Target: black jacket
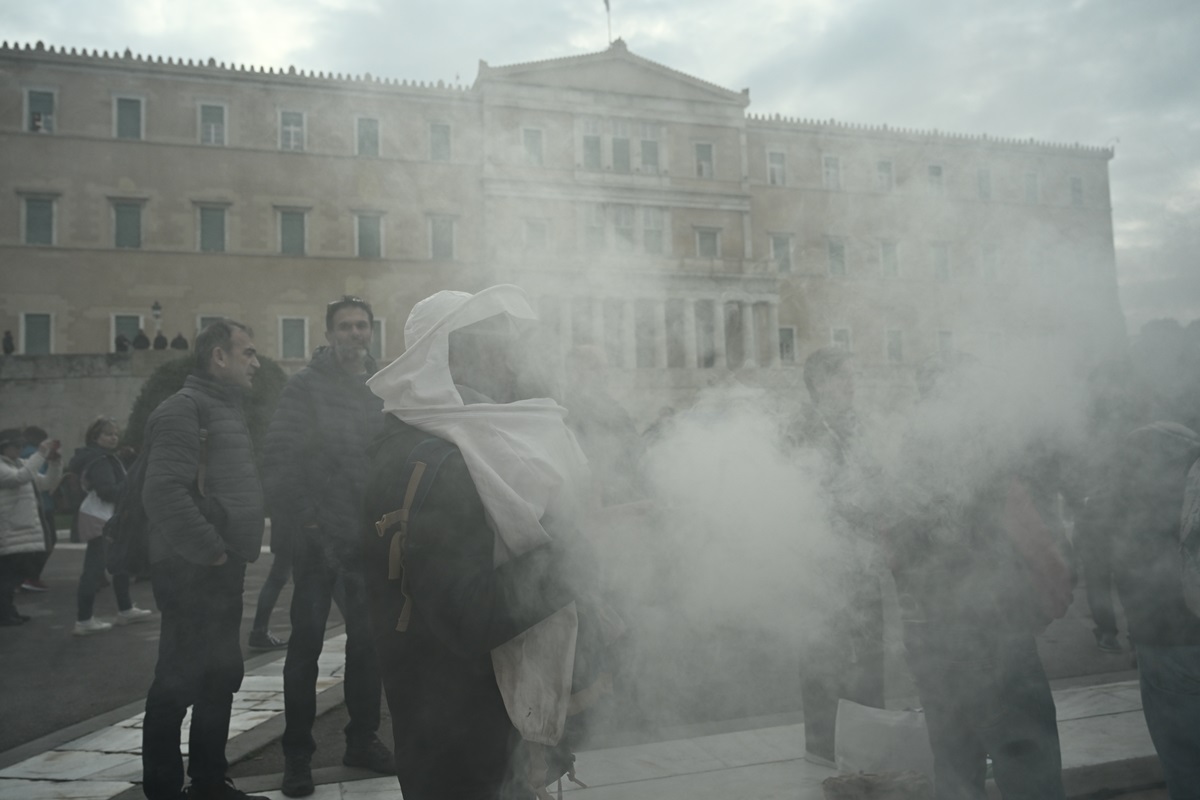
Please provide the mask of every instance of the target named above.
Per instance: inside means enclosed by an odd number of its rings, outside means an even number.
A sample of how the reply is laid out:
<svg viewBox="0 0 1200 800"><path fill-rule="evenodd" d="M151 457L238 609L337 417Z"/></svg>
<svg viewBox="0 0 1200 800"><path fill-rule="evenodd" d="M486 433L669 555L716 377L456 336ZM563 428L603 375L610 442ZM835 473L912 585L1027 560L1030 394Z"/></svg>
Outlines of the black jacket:
<svg viewBox="0 0 1200 800"><path fill-rule="evenodd" d="M80 475L84 489L96 491L100 499L108 503L115 503L120 496L125 486L126 470L114 452L94 445L78 448L72 458L67 471Z"/></svg>
<svg viewBox="0 0 1200 800"><path fill-rule="evenodd" d="M382 427L382 400L372 393L364 381L375 371L375 363L368 359L366 375L350 375L341 368L331 347L320 347L307 367L289 379L283 390L264 443L263 471L265 491L273 523L272 536L287 536L314 524L323 550L340 564L356 564L359 559L359 523L368 464L367 450Z"/></svg>
<svg viewBox="0 0 1200 800"><path fill-rule="evenodd" d="M442 465L417 513L412 516L403 548L405 575L413 605L411 620L405 632L395 630L403 599L399 580L388 581L387 538L378 537L374 522L403 505L402 473L411 450L430 436L388 415L380 442L373 448L364 506L365 575L372 626L395 730L397 769L402 791L407 799L525 797L507 783L510 759L518 737L508 717L494 675L489 651L572 601L581 580L574 560L552 545L537 548L497 568L493 567L493 534L486 521L483 505L460 452L454 450Z"/></svg>
<svg viewBox="0 0 1200 800"><path fill-rule="evenodd" d="M185 381L184 388L161 403L147 421L145 444L149 452L142 500L150 525L149 544L151 562L159 562L174 554L199 565L213 564L224 552L248 562L255 561L260 553L264 524L262 489L255 466L251 439L243 416L241 390L215 381L206 375L192 374ZM205 489L208 496L224 511L225 522L220 530L205 518L194 494L201 448L200 428L208 430Z"/></svg>

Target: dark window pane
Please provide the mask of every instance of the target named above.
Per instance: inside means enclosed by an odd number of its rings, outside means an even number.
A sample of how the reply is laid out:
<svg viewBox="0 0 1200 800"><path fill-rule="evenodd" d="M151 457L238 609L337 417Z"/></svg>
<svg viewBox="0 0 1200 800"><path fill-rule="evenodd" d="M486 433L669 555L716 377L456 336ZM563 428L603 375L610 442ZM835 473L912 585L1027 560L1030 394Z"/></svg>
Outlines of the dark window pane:
<svg viewBox="0 0 1200 800"><path fill-rule="evenodd" d="M283 319L281 327L282 339L281 356L285 359L304 359L307 355L305 344L305 320L298 318Z"/></svg>
<svg viewBox="0 0 1200 800"><path fill-rule="evenodd" d="M126 139L142 139L142 103L140 99L132 98L117 98L117 138Z"/></svg>
<svg viewBox="0 0 1200 800"><path fill-rule="evenodd" d="M117 336L123 335L131 342L136 336L138 332L142 327L142 318L138 315L115 315L114 320L114 343Z"/></svg>
<svg viewBox="0 0 1200 800"><path fill-rule="evenodd" d="M289 255L305 255L305 212L291 211L280 212L281 253Z"/></svg>
<svg viewBox="0 0 1200 800"><path fill-rule="evenodd" d="M53 244L53 216L54 204L53 200L42 198L26 198L25 203L26 210L25 239L26 244L47 245Z"/></svg>
<svg viewBox="0 0 1200 800"><path fill-rule="evenodd" d="M358 215L357 223L358 256L362 258L381 258L381 217L374 215Z"/></svg>
<svg viewBox="0 0 1200 800"><path fill-rule="evenodd" d="M379 153L379 123L377 119L365 118L359 118L357 125L357 155L362 156L378 157Z"/></svg>
<svg viewBox="0 0 1200 800"><path fill-rule="evenodd" d="M448 261L454 258L453 236L454 230L453 219L448 217L435 217L430 220L431 242L431 259L441 261Z"/></svg>
<svg viewBox="0 0 1200 800"><path fill-rule="evenodd" d="M205 252L224 252L226 248L225 225L225 218L226 214L224 208L216 208L200 207L200 251Z"/></svg>
<svg viewBox="0 0 1200 800"><path fill-rule="evenodd" d="M448 162L451 158L451 130L449 125L441 124L431 124L430 129L431 150L430 155L431 161L440 162Z"/></svg>
<svg viewBox="0 0 1200 800"><path fill-rule="evenodd" d="M654 140L641 140L641 160L643 172L656 173L659 171L659 149L658 142Z"/></svg>
<svg viewBox="0 0 1200 800"><path fill-rule="evenodd" d="M51 316L47 314L24 314L24 353L31 355L51 353Z"/></svg>
<svg viewBox="0 0 1200 800"><path fill-rule="evenodd" d="M614 138L612 143L613 147L613 172L626 173L631 172L631 159L630 140L625 138Z"/></svg>
<svg viewBox="0 0 1200 800"><path fill-rule="evenodd" d="M201 135L201 144L219 145L225 145L225 107L217 105L202 105L200 111Z"/></svg>
<svg viewBox="0 0 1200 800"><path fill-rule="evenodd" d="M141 218L142 206L138 203L114 203L115 227L114 245L119 248L140 248L142 244L141 233Z"/></svg>
<svg viewBox="0 0 1200 800"><path fill-rule="evenodd" d="M31 91L28 94L28 105L29 111L28 130L32 132L54 132L54 96L53 92Z"/></svg>
<svg viewBox="0 0 1200 800"><path fill-rule="evenodd" d="M594 135L585 135L583 138L583 165L585 169L592 170L600 170L602 167L602 160L601 137Z"/></svg>

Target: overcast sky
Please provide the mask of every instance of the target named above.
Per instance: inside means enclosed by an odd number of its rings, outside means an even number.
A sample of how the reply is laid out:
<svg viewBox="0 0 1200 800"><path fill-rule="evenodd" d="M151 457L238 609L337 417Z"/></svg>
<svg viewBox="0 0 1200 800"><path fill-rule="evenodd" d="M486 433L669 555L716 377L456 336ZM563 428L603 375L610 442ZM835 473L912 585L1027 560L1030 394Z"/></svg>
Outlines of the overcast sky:
<svg viewBox="0 0 1200 800"><path fill-rule="evenodd" d="M1117 148L1110 166L1118 265L1124 307L1133 327L1154 316L1173 316L1186 323L1200 314L1200 2L1192 0L661 0L612 0L612 31L640 55L731 89L751 88L752 112L1097 145ZM473 81L480 59L499 65L601 50L608 44L603 0L104 0L40 0L0 3L0 39L163 55L423 80Z"/></svg>

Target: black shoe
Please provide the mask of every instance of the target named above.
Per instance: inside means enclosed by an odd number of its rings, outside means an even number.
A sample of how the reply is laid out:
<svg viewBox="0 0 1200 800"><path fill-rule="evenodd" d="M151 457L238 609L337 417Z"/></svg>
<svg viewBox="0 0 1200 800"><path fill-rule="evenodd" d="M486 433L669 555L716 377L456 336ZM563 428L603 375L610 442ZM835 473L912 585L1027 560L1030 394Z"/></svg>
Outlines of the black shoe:
<svg viewBox="0 0 1200 800"><path fill-rule="evenodd" d="M249 636L248 643L249 648L253 650L272 650L287 648L287 641L279 639L267 631L252 631Z"/></svg>
<svg viewBox="0 0 1200 800"><path fill-rule="evenodd" d="M1114 633L1096 631L1095 635L1097 647L1101 650L1108 653L1122 653L1123 649Z"/></svg>
<svg viewBox="0 0 1200 800"><path fill-rule="evenodd" d="M212 784L198 785L194 783L189 786L185 796L187 800L269 800L263 795L250 795L237 789L230 778L226 778L222 784Z"/></svg>
<svg viewBox="0 0 1200 800"><path fill-rule="evenodd" d="M315 790L311 769L311 756L285 756L285 763L281 789L282 793L288 797L303 797L313 794Z"/></svg>
<svg viewBox="0 0 1200 800"><path fill-rule="evenodd" d="M364 768L381 774L390 775L395 774L395 768L393 756L376 735L372 735L369 739L359 743L348 743L343 760L344 766Z"/></svg>

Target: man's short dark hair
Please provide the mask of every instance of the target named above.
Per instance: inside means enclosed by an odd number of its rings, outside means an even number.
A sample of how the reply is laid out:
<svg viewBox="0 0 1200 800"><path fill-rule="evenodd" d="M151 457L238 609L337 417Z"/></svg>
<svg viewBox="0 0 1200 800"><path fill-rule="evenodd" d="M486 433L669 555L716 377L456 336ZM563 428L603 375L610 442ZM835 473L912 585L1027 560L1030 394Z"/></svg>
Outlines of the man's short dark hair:
<svg viewBox="0 0 1200 800"><path fill-rule="evenodd" d="M228 352L231 348L232 338L235 328L243 331L249 336L253 336L252 329L241 323L228 319L223 318L210 323L197 335L194 348L195 368L202 372L207 372L209 364L213 351L218 348Z"/></svg>
<svg viewBox="0 0 1200 800"><path fill-rule="evenodd" d="M362 309L368 314L369 320L373 326L374 318L372 308L368 302L356 296L348 295L344 295L339 299L331 302L327 305L326 316L326 331L332 330L333 320L338 311L346 308L355 307Z"/></svg>
<svg viewBox="0 0 1200 800"><path fill-rule="evenodd" d="M816 350L806 359L803 370L803 378L810 396L815 399L816 393L827 381L845 368L850 356L845 349L834 347L827 347Z"/></svg>

